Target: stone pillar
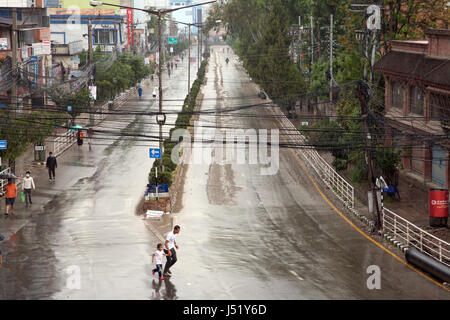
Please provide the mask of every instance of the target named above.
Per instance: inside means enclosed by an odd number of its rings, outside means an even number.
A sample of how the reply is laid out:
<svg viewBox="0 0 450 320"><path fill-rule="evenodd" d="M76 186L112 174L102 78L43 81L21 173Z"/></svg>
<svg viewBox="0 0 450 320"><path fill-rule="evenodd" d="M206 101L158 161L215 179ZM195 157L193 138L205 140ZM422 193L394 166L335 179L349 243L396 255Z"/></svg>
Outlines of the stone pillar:
<svg viewBox="0 0 450 320"><path fill-rule="evenodd" d="M430 91L426 90L425 89L424 104L424 109L425 123L428 123L430 116L431 118L431 113L430 96Z"/></svg>
<svg viewBox="0 0 450 320"><path fill-rule="evenodd" d="M446 157L446 187L448 188L450 185L450 162L449 164L450 158L450 152L447 148Z"/></svg>
<svg viewBox="0 0 450 320"><path fill-rule="evenodd" d="M432 148L431 144L425 144L424 157L425 160L423 165L424 167L424 180L427 181L431 181L432 179L432 161L431 163L432 157Z"/></svg>
<svg viewBox="0 0 450 320"><path fill-rule="evenodd" d="M391 80L389 77L385 75L385 113L387 113L391 108L391 102L392 100L391 95L392 91L391 87L392 85Z"/></svg>
<svg viewBox="0 0 450 320"><path fill-rule="evenodd" d="M408 116L409 110L409 93L410 87L406 84L405 83L402 87L403 99L403 116Z"/></svg>
<svg viewBox="0 0 450 320"><path fill-rule="evenodd" d="M411 155L408 154L406 150L402 150L402 160L403 166L405 170L411 170ZM408 145L409 143L408 139L405 136L403 139L403 145Z"/></svg>

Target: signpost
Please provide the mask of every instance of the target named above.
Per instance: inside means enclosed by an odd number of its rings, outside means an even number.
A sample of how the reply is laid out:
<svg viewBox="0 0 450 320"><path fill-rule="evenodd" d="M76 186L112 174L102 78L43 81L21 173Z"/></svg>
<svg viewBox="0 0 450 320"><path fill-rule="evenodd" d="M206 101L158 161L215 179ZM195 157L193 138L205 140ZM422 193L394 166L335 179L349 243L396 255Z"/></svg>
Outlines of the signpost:
<svg viewBox="0 0 450 320"><path fill-rule="evenodd" d="M7 148L7 140L0 140L0 150L6 150Z"/></svg>
<svg viewBox="0 0 450 320"><path fill-rule="evenodd" d="M178 41L177 37L169 37L168 40L168 44L172 44L176 45L178 42Z"/></svg>
<svg viewBox="0 0 450 320"><path fill-rule="evenodd" d="M150 148L149 150L149 154L151 159L160 159L161 157L161 150L158 148Z"/></svg>
<svg viewBox="0 0 450 320"><path fill-rule="evenodd" d="M67 112L72 112L72 107L73 106L69 105L67 107Z"/></svg>

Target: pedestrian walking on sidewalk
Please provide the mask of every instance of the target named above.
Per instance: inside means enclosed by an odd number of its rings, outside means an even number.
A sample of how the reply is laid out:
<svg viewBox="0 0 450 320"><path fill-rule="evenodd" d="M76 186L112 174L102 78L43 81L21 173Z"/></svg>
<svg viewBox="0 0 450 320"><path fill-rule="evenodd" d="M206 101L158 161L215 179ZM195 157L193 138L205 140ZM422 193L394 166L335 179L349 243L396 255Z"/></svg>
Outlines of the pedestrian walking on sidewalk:
<svg viewBox="0 0 450 320"><path fill-rule="evenodd" d="M22 183L22 191L23 191L25 195L25 199L26 205L27 206L32 203L31 197L31 193L32 189L35 190L35 186L33 178L31 175L30 171L26 171L26 175Z"/></svg>
<svg viewBox="0 0 450 320"><path fill-rule="evenodd" d="M178 251L178 247L176 241L176 237L177 235L180 231L180 226L176 225L173 230L174 231L169 232L166 238L164 251L167 255L167 261L164 270L164 276L166 277L170 277L171 273L170 269L177 261L176 248Z"/></svg>
<svg viewBox="0 0 450 320"><path fill-rule="evenodd" d="M174 67L173 61L170 62L171 66L171 70L173 70L173 65Z"/></svg>
<svg viewBox="0 0 450 320"><path fill-rule="evenodd" d="M139 87L138 89L139 99L143 98L142 97L143 90L142 87Z"/></svg>
<svg viewBox="0 0 450 320"><path fill-rule="evenodd" d="M77 133L76 138L77 136L77 142L78 146L84 145L83 144L84 135L83 132L80 130L78 130Z"/></svg>
<svg viewBox="0 0 450 320"><path fill-rule="evenodd" d="M50 181L55 180L55 170L57 167L57 162L56 157L53 156L52 152L49 152L49 155L46 162L46 167L48 168L49 178Z"/></svg>
<svg viewBox="0 0 450 320"><path fill-rule="evenodd" d="M153 252L152 259L152 263L155 262L156 262L156 268L152 270L152 271L153 276L156 272L158 272L159 278L160 280L164 280L164 278L162 275L162 257L167 255L163 250L163 246L160 242L157 246L157 249L154 254Z"/></svg>
<svg viewBox="0 0 450 320"><path fill-rule="evenodd" d="M14 215L14 206L15 200L17 196L17 186L13 181L13 179L8 179L8 184L4 186L5 196L6 200L5 214L5 218L7 218L9 214L10 208L11 210L11 215Z"/></svg>

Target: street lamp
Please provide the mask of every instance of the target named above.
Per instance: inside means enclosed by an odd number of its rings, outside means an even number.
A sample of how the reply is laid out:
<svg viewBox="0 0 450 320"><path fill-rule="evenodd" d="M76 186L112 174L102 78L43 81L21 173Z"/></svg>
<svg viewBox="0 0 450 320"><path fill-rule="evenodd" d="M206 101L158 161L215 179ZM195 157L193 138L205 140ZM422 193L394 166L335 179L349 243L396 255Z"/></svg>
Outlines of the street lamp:
<svg viewBox="0 0 450 320"><path fill-rule="evenodd" d="M190 70L191 68L190 63L191 43L191 26L200 26L203 24L197 23L187 23L173 20L165 18L167 19L164 20L171 22L173 22L177 24L180 24L188 26L189 30L189 34L188 43L189 44L188 49L188 100L190 103ZM216 20L216 23L221 23L221 20ZM201 44L199 43L198 43L199 45Z"/></svg>
<svg viewBox="0 0 450 320"><path fill-rule="evenodd" d="M160 166L160 172L162 172L162 129L163 121L165 118L162 112L162 103L163 99L162 84L162 62L161 64L162 56L162 35L161 24L162 16L175 11L192 7L200 6L206 4L215 3L216 0L174 8L172 9L160 9L156 10L137 8L126 6L91 0L90 5L95 7L98 6L107 5L127 9L138 10L151 14L156 15L158 19L158 26L159 48L158 52L159 56L159 68L158 66L159 74L159 117L157 117L158 122L159 126L159 147L161 151Z"/></svg>

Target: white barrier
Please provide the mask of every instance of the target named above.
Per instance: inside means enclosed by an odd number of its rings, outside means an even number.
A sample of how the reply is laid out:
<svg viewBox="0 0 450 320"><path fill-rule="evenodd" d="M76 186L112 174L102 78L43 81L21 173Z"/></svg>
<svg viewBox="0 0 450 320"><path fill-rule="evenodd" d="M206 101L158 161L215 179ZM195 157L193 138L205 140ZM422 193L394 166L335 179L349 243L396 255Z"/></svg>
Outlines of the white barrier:
<svg viewBox="0 0 450 320"><path fill-rule="evenodd" d="M354 187L349 183L340 175L336 171L332 166L327 163L313 147L302 147L301 151L308 162L322 180L344 204L349 209L354 210ZM287 129L295 133L289 136L288 143L292 143L295 145L307 145L307 140L285 116L279 108L271 108L272 112L278 117L279 121L284 129Z"/></svg>
<svg viewBox="0 0 450 320"><path fill-rule="evenodd" d="M407 247L413 247L450 267L450 244L436 237L413 224L386 208L383 208L382 215L382 223L383 231L393 237L393 240L402 241Z"/></svg>
<svg viewBox="0 0 450 320"><path fill-rule="evenodd" d="M56 157L61 154L70 147L76 142L76 136L74 131L70 130L58 137L54 139L54 146L53 155Z"/></svg>
<svg viewBox="0 0 450 320"><path fill-rule="evenodd" d="M382 231L391 241L402 243L407 247L414 247L423 253L441 262L450 267L450 244L436 237L413 224L386 208L382 209ZM354 188L333 169L318 153L313 147L305 147L301 149L301 153L322 180L344 204L347 207L360 218L364 216L356 211L354 207ZM306 139L285 116L279 108L271 108L272 112L279 120L283 128L291 130L296 133L290 136L288 143L294 143L303 145L307 144ZM364 217L365 222L370 221ZM369 223L373 226L373 221Z"/></svg>

